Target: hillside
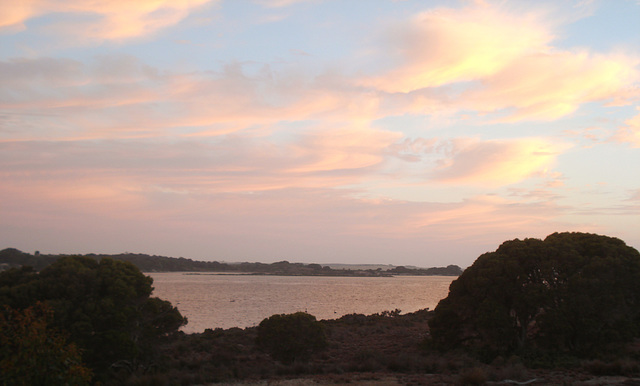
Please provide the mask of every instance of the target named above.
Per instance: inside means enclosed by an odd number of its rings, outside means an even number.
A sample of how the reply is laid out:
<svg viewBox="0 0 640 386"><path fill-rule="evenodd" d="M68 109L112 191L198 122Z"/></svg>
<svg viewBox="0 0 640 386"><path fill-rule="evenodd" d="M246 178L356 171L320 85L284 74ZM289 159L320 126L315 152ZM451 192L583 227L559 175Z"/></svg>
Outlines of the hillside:
<svg viewBox="0 0 640 386"><path fill-rule="evenodd" d="M367 276L378 277L404 275L439 276L459 276L463 271L459 266L451 265L444 267L418 268L399 266L394 267L390 266L385 271L380 268L374 269L334 269L328 265L293 263L282 261L269 264L256 262L229 263L198 261L182 257L178 258L143 254L124 253L115 255L99 254L90 254L84 255L98 260L105 257L131 262L144 272L210 272L297 276ZM13 248L8 248L0 251L0 270L26 265L31 266L38 271L50 264L63 255L29 254Z"/></svg>

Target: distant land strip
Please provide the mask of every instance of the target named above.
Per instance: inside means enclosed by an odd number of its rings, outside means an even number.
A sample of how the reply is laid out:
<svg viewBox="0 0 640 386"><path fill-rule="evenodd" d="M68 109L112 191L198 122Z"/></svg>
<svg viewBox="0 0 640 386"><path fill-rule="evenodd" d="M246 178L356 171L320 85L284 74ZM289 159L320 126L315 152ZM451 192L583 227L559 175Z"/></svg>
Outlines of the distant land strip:
<svg viewBox="0 0 640 386"><path fill-rule="evenodd" d="M144 272L217 272L262 275L297 276L347 276L370 277L388 277L401 275L436 276L459 276L463 271L458 265L451 265L444 267L423 268L399 266L385 266L389 269L375 268L366 269L362 268L350 269L347 264L338 269L334 269L329 265L294 263L283 261L268 264L256 262L229 263L198 261L181 257L177 258L143 254L126 253L113 255L92 253L83 255L97 260L108 258L131 262ZM7 248L0 251L0 271L14 267L31 266L38 272L64 255L41 254L37 251L33 254L26 253L14 248Z"/></svg>

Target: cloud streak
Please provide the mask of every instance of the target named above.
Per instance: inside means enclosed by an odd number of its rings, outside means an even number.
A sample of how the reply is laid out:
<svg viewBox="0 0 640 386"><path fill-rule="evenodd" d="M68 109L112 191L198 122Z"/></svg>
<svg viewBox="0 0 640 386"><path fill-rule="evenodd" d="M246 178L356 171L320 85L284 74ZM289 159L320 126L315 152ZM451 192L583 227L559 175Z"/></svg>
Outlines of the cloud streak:
<svg viewBox="0 0 640 386"><path fill-rule="evenodd" d="M553 167L557 156L569 147L567 145L538 138L525 138L516 140L502 140L482 141L465 139L454 141L451 150L452 156L440 162L442 164L433 172L433 178L437 181L455 184L468 184L492 187L513 184L521 181L536 174L545 174Z"/></svg>
<svg viewBox="0 0 640 386"><path fill-rule="evenodd" d="M462 10L441 8L424 12L416 16L407 24L398 25L392 33L392 45L400 48L395 51L403 62L400 67L381 77L374 77L364 80L363 83L390 93L400 92L406 93L424 88L436 87L452 83L477 80L496 74L515 60L532 52L545 51L552 36L545 26L541 25L538 14L515 16L494 7L480 7L468 7Z"/></svg>
<svg viewBox="0 0 640 386"><path fill-rule="evenodd" d="M22 30L27 28L25 24L28 20L55 13L66 13L72 15L71 22L52 22L47 28L74 40L83 39L99 41L106 40L118 41L153 34L160 30L176 24L185 18L194 9L207 3L212 0L182 0L178 1L160 0L143 0L132 2L113 0L84 1L80 0L23 0L13 4L6 3L0 10L0 33L3 29L9 31ZM83 31L80 36L76 31Z"/></svg>
<svg viewBox="0 0 640 386"><path fill-rule="evenodd" d="M639 114L625 121L625 125L619 129L613 138L619 142L627 143L634 148L640 148L640 113ZM640 107L635 108L640 111Z"/></svg>

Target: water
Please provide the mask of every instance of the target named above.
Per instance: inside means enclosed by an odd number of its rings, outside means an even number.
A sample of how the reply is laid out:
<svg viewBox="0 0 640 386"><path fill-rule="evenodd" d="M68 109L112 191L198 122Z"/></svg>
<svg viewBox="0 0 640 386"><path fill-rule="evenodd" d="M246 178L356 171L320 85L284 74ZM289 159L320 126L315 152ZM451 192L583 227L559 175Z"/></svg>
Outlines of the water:
<svg viewBox="0 0 640 386"><path fill-rule="evenodd" d="M263 319L275 314L305 311L321 319L332 319L353 313L369 314L390 310L400 309L404 314L426 308L433 309L442 298L446 297L449 285L455 277L428 276L376 277L367 278L353 277L316 277L188 274L180 272L148 273L154 280L154 296L170 301L190 322L182 330L188 333L201 332L208 328L250 327L259 324Z"/></svg>

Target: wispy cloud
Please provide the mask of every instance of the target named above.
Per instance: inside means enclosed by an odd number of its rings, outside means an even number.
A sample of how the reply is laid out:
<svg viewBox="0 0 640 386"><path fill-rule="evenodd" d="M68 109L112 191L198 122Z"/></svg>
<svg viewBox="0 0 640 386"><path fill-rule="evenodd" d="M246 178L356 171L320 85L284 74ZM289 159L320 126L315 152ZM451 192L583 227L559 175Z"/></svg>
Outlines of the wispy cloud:
<svg viewBox="0 0 640 386"><path fill-rule="evenodd" d="M92 40L123 40L152 34L162 29L176 24L187 16L194 9L212 0L185 0L181 1L159 0L143 0L130 2L115 0L84 1L80 0L63 1L53 0L23 0L16 2L6 2L0 9L0 32L4 29L8 31L25 29L27 20L54 13L66 13L70 15L70 20L63 22L52 21L47 28L57 33L61 33L70 39L78 41L83 39ZM79 35L76 31L83 31Z"/></svg>
<svg viewBox="0 0 640 386"><path fill-rule="evenodd" d="M640 113L639 114L629 119L625 122L625 126L621 127L614 136L613 139L616 141L626 143L635 148L640 148ZM635 108L640 111L640 107Z"/></svg>
<svg viewBox="0 0 640 386"><path fill-rule="evenodd" d="M511 109L501 121L516 121L526 119L549 120L560 118L576 111L582 104L597 101L610 101L617 100L621 103L631 86L640 80L640 74L635 68L639 62L629 57L614 55L603 55L580 52L553 52L522 57L498 73L486 78L478 88L465 94L463 98L467 100L470 107L483 112L489 112L504 109Z"/></svg>
<svg viewBox="0 0 640 386"><path fill-rule="evenodd" d="M390 32L392 46L384 48L398 56L402 63L399 67L382 76L374 76L363 80L362 83L389 92L409 92L424 88L434 87L457 82L472 81L496 74L515 60L528 54L548 50L547 44L554 38L550 31L540 22L539 15L526 15L520 14L516 17L493 7L468 7L462 10L446 8L440 8L424 12L415 17L408 23L400 25Z"/></svg>
<svg viewBox="0 0 640 386"><path fill-rule="evenodd" d="M266 7L272 8L276 8L285 7L299 3L301 3L313 1L318 1L316 0L252 0L256 3Z"/></svg>
<svg viewBox="0 0 640 386"><path fill-rule="evenodd" d="M568 145L538 138L524 138L515 140L497 140L481 141L470 139L457 140L452 142L450 151L451 157L442 161L440 166L433 173L433 178L441 182L457 184L467 184L493 187L507 185L519 182L533 175L547 173L554 164L557 156L563 151L567 149Z"/></svg>
<svg viewBox="0 0 640 386"><path fill-rule="evenodd" d="M640 80L640 73L636 68L640 60L631 54L594 54L585 49L569 50L553 47L556 33L552 24L544 21L545 11L514 12L494 5L482 5L459 9L441 8L424 12L405 25L398 26L390 32L392 45L383 48L397 57L400 64L382 75L373 75L360 80L360 84L390 93L414 93L421 90L448 86L457 91L449 93L449 102L461 108L474 110L482 113L499 112L502 116L498 121L511 122L523 120L553 120L575 112L584 103L607 100L617 104L627 103L638 95L633 85Z"/></svg>

